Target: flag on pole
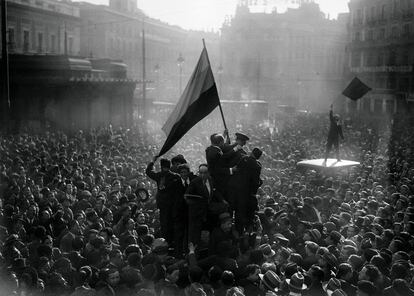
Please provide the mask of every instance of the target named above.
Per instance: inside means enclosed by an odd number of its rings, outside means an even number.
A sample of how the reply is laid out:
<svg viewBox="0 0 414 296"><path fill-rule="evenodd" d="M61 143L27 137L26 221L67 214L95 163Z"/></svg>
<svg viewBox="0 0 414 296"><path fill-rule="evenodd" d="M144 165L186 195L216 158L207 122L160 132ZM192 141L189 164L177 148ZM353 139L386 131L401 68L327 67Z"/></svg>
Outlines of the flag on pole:
<svg viewBox="0 0 414 296"><path fill-rule="evenodd" d="M345 89L342 93L345 96L355 101L361 98L362 97L367 93L372 90L370 87L365 84L359 79L356 76Z"/></svg>
<svg viewBox="0 0 414 296"><path fill-rule="evenodd" d="M162 128L167 136L167 138L158 156L165 154L169 150L196 124L213 111L220 103L218 94L213 74L209 60L206 48L204 47L196 67L178 103Z"/></svg>

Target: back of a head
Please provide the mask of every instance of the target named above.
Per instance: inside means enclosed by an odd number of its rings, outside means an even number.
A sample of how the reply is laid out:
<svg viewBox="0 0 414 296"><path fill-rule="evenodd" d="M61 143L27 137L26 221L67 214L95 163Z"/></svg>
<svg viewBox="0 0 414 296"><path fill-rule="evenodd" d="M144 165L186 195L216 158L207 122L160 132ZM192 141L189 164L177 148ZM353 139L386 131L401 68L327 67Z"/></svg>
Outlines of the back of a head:
<svg viewBox="0 0 414 296"><path fill-rule="evenodd" d="M209 269L208 274L210 282L217 282L221 279L223 272L221 268L217 266L214 266Z"/></svg>
<svg viewBox="0 0 414 296"><path fill-rule="evenodd" d="M350 273L352 273L352 266L350 264L346 263L341 263L338 268L338 270L336 276L339 280L340 279L344 276Z"/></svg>
<svg viewBox="0 0 414 296"><path fill-rule="evenodd" d="M200 283L202 279L203 275L203 271L200 267L196 266L195 267L191 267L189 270L189 279L191 283Z"/></svg>
<svg viewBox="0 0 414 296"><path fill-rule="evenodd" d="M214 134L210 136L210 140L212 145L218 146L224 142L224 137L220 134Z"/></svg>
<svg viewBox="0 0 414 296"><path fill-rule="evenodd" d="M235 282L235 278L233 273L230 271L226 270L222 273L221 280L222 284L225 286L229 287L233 286Z"/></svg>

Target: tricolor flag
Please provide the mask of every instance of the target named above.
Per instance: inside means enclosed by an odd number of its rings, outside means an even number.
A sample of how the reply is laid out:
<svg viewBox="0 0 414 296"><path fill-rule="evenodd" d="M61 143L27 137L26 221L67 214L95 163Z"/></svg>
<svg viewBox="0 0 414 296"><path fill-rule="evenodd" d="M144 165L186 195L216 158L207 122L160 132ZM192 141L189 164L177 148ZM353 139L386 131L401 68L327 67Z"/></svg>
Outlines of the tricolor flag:
<svg viewBox="0 0 414 296"><path fill-rule="evenodd" d="M206 48L204 47L196 67L180 99L175 108L164 125L162 129L167 136L167 138L158 156L165 154L169 150L196 124L214 110L220 103L218 94L213 74L209 60Z"/></svg>
<svg viewBox="0 0 414 296"><path fill-rule="evenodd" d="M370 87L365 84L359 79L355 77L346 88L342 93L345 96L355 101L361 98L362 97L367 93L372 90Z"/></svg>

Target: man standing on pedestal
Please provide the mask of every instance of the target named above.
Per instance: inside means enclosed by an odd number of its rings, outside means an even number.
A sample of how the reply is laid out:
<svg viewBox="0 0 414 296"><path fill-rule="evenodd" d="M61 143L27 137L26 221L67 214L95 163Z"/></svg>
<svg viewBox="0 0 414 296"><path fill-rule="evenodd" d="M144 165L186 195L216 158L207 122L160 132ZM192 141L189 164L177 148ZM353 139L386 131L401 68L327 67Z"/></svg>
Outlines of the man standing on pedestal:
<svg viewBox="0 0 414 296"><path fill-rule="evenodd" d="M174 231L174 223L172 223L174 216L174 207L175 201L174 199L177 188L178 182L180 182L180 176L177 174L170 171L171 162L167 159L160 159L161 168L161 172L154 172L154 162L158 158L154 157L153 161L149 163L146 169L146 175L157 183L156 203L160 213L160 218L161 234L167 241L171 245L173 245Z"/></svg>

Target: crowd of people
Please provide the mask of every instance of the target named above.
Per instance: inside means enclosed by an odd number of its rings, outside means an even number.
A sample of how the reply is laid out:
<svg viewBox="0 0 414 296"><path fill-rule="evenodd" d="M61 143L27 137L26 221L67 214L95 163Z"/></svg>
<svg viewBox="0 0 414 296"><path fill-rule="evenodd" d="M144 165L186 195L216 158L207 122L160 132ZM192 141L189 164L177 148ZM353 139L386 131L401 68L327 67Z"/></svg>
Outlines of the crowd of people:
<svg viewBox="0 0 414 296"><path fill-rule="evenodd" d="M332 169L313 170L297 169L296 162L305 159L325 158L328 114L296 114L276 119L274 131L263 125L243 127L232 142L211 130L207 124L186 136L169 155L159 161L155 158L162 140L160 136L137 129L106 128L75 133L49 132L38 134L23 132L18 135L3 135L0 139L0 185L1 217L0 295L135 295L173 296L217 295L222 296L279 295L368 296L414 295L414 176L412 147L414 143L413 120L399 116L385 123L344 120L341 158L361 162L360 166L342 170Z"/></svg>

